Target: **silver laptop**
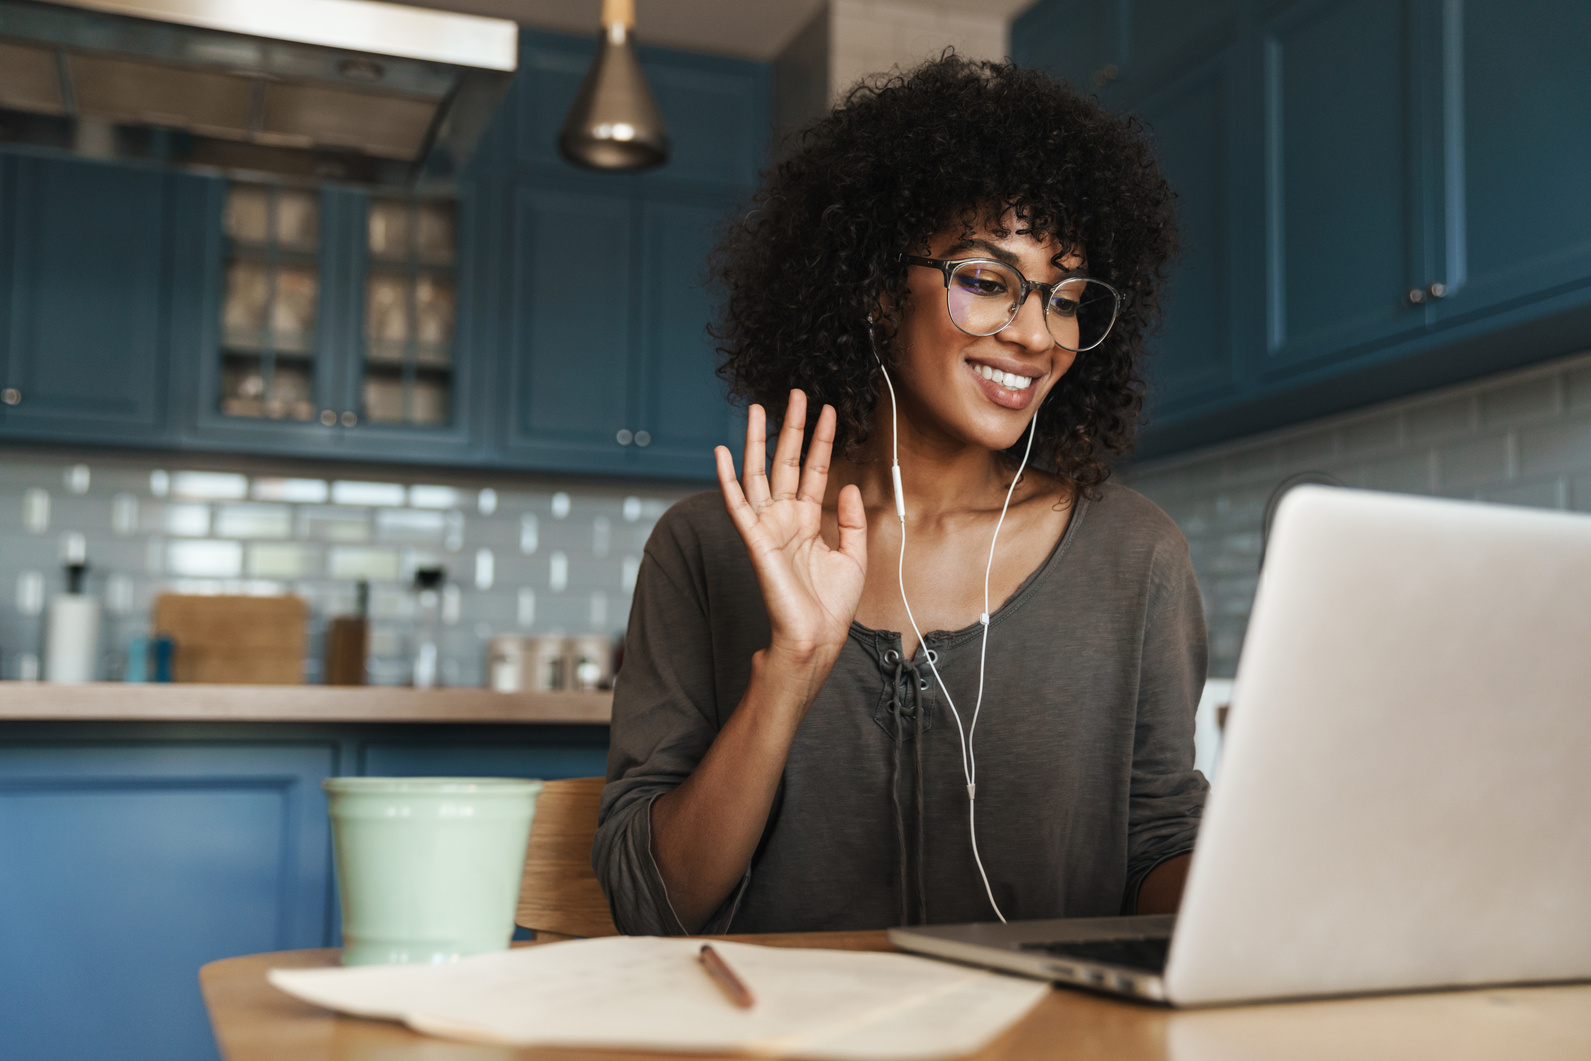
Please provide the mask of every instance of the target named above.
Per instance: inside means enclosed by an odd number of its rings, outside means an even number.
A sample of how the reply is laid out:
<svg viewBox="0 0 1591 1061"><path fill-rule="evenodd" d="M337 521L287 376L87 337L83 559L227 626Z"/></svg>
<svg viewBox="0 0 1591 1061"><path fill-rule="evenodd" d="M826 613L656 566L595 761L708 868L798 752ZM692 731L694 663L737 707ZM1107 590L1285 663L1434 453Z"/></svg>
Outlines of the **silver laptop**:
<svg viewBox="0 0 1591 1061"><path fill-rule="evenodd" d="M1591 979L1591 516L1303 486L1288 494L1279 508L1237 675L1218 777L1207 807L1178 916L893 928L890 940L907 950L1180 1005L1491 984Z"/></svg>

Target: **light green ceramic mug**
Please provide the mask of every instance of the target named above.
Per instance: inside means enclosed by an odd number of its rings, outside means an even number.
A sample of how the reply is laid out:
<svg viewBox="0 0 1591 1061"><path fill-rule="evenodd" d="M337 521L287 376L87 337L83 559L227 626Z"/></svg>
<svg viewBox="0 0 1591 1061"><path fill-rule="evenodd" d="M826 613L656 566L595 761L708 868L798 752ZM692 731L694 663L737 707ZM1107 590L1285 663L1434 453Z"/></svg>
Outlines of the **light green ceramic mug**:
<svg viewBox="0 0 1591 1061"><path fill-rule="evenodd" d="M491 778L411 778L341 777L324 780L332 826L343 923L343 965L440 963L472 954L506 949L511 938L527 842L541 781Z"/></svg>

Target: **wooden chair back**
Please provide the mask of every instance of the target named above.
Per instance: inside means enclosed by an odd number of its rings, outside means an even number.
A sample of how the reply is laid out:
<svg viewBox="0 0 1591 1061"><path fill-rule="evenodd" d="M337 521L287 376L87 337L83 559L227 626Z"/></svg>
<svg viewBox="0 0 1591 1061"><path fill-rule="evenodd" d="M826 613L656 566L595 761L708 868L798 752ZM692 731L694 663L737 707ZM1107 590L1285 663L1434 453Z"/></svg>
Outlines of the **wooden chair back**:
<svg viewBox="0 0 1591 1061"><path fill-rule="evenodd" d="M619 934L611 918L608 903L590 864L604 778L597 777L547 781L538 796L527 851L516 917L518 926L534 930L539 938L612 936Z"/></svg>

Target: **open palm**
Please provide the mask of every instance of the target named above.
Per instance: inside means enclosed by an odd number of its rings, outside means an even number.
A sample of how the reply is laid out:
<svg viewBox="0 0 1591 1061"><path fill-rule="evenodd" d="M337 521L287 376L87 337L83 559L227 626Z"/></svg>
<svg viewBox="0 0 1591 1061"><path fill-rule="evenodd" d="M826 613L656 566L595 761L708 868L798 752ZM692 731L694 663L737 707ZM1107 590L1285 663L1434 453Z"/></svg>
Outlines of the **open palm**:
<svg viewBox="0 0 1591 1061"><path fill-rule="evenodd" d="M750 407L742 479L736 480L731 452L724 446L715 451L718 475L728 512L746 544L759 582L772 627L772 648L801 656L834 656L843 644L860 598L866 570L866 527L863 503L857 486L847 485L838 497L838 549L829 547L821 535L823 504L836 429L836 411L829 405L822 409L803 468L800 457L806 418L806 396L797 389L791 395L769 475L765 470L766 414L760 405Z"/></svg>

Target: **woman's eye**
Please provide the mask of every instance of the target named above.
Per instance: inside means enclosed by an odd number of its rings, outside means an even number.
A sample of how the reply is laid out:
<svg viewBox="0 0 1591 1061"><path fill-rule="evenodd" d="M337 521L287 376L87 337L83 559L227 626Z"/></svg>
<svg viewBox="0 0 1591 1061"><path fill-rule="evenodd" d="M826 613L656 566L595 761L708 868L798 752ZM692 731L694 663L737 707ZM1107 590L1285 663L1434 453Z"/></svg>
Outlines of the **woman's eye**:
<svg viewBox="0 0 1591 1061"><path fill-rule="evenodd" d="M960 273L955 278L957 286L967 293L981 297L999 297L1007 292L1007 284L998 274L986 273Z"/></svg>
<svg viewBox="0 0 1591 1061"><path fill-rule="evenodd" d="M1077 315L1080 304L1076 299L1057 297L1051 300L1050 309L1051 314L1066 318L1071 318Z"/></svg>

